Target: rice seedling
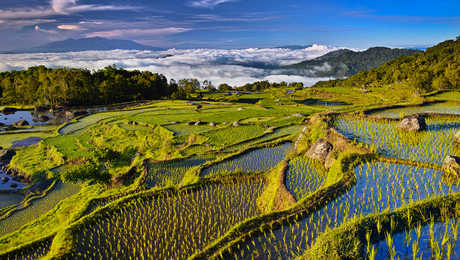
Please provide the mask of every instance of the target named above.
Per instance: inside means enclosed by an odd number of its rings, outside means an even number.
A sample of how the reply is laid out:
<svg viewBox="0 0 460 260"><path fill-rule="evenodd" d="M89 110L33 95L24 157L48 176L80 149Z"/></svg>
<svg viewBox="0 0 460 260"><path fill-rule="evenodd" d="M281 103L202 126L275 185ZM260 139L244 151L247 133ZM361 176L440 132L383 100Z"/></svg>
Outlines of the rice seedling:
<svg viewBox="0 0 460 260"><path fill-rule="evenodd" d="M460 110L458 105L454 104L444 103L437 103L423 106L407 107L388 109L374 113L371 115L376 116L390 118L400 118L400 114L403 113L407 115L419 113L433 113L456 114L460 114Z"/></svg>
<svg viewBox="0 0 460 260"><path fill-rule="evenodd" d="M210 176L219 175L223 173L230 172L235 172L239 171L246 172L257 172L266 171L272 168L285 158L287 151L292 148L292 143L286 143L279 146L270 148L263 148L255 150L249 152L231 159L213 165L204 169L201 174L203 176Z"/></svg>
<svg viewBox="0 0 460 260"><path fill-rule="evenodd" d="M370 247L377 247L376 259L384 259L390 251L394 251L394 257L402 259L412 258L413 259L459 259L460 246L457 242L457 236L459 227L458 220L454 219L447 219L446 221L435 223L431 222L430 224L423 226L419 224L415 229L399 233L393 235L392 240L390 245L388 241L381 241ZM410 237L408 243L404 233L416 233L414 238Z"/></svg>
<svg viewBox="0 0 460 260"><path fill-rule="evenodd" d="M338 118L335 122L335 126L337 130L349 138L360 141L375 147L378 152L389 157L395 157L412 161L425 162L441 165L444 158L449 154L453 144L453 138L456 132L460 130L460 122L458 119L447 122L441 122L435 119L427 118L427 131L423 131L418 133L410 133L402 132L397 129L397 122L374 122L363 118L353 119Z"/></svg>
<svg viewBox="0 0 460 260"><path fill-rule="evenodd" d="M324 171L316 162L306 159L302 157L296 157L290 161L289 165L289 169L286 175L286 185L288 189L294 196L298 200L311 193L317 190L323 184L324 180Z"/></svg>
<svg viewBox="0 0 460 260"><path fill-rule="evenodd" d="M283 224L281 228L269 231L274 235L270 235L266 232L261 235L253 236L238 244L242 249L243 258L257 258L256 255L266 256L269 251L272 259L295 257L304 253L315 241L318 235L330 229L334 228L351 219L386 210L392 210L398 208L407 203L437 196L443 196L458 191L458 185L448 186L443 184L441 178L442 172L435 170L405 165L378 162L373 164L368 162L355 168L355 173L357 177L357 182L353 188L327 204L321 209L302 219ZM236 250L233 246L230 250Z"/></svg>
<svg viewBox="0 0 460 260"><path fill-rule="evenodd" d="M184 160L168 162L151 163L149 166L149 173L146 180L146 184L150 187L157 186L163 186L176 185L180 183L184 176L187 171L193 167L198 166L208 161L214 160L214 158L192 158Z"/></svg>
<svg viewBox="0 0 460 260"><path fill-rule="evenodd" d="M133 110L119 111L115 111L100 113L93 114L82 118L77 121L78 122L71 123L60 129L59 134L66 134L79 135L81 131L91 126L96 124L101 121L115 118L118 120L127 117L132 117L138 114L144 113L150 111L155 110L155 108L149 108L145 109Z"/></svg>
<svg viewBox="0 0 460 260"><path fill-rule="evenodd" d="M275 130L273 133L265 135L263 137L252 140L251 141L236 145L228 147L221 151L226 152L234 152L242 149L246 149L253 145L271 141L276 139L279 138L285 137L299 132L303 129L304 126L298 125L294 125L292 126L282 127Z"/></svg>
<svg viewBox="0 0 460 260"><path fill-rule="evenodd" d="M163 126L167 129L175 133L176 136L180 136L194 134L198 134L215 129L215 127L210 126L206 124L194 126L190 126L186 124L177 124L173 125L169 125Z"/></svg>
<svg viewBox="0 0 460 260"><path fill-rule="evenodd" d="M19 249L3 255L0 255L0 258L5 259L29 260L33 260L38 259L47 255L50 250L52 242L52 238L49 238L32 244L24 248Z"/></svg>
<svg viewBox="0 0 460 260"><path fill-rule="evenodd" d="M215 146L219 146L223 148L230 145L239 143L240 142L263 135L266 129L263 127L256 125L242 125L237 127L233 127L231 126L216 130L203 133L203 137L204 136L209 138L208 142Z"/></svg>
<svg viewBox="0 0 460 260"><path fill-rule="evenodd" d="M112 258L123 259L135 258L154 259L184 259L195 251L199 250L224 233L232 226L241 221L257 214L256 199L262 191L263 183L260 179L240 180L235 183L215 184L208 185L196 190L182 191L175 195L169 194L164 194L156 198L139 198L131 201L98 219L82 229L75 235L77 247L72 257L80 259L108 259Z"/></svg>
<svg viewBox="0 0 460 260"><path fill-rule="evenodd" d="M20 194L16 193L0 193L0 209L16 204L20 202L24 199L24 196ZM1 169L0 171L1 173Z"/></svg>
<svg viewBox="0 0 460 260"><path fill-rule="evenodd" d="M0 236L10 233L16 230L22 226L34 220L43 214L47 212L53 208L61 201L74 194L78 193L80 189L80 185L70 184L66 184L59 182L53 190L43 198L33 201L32 205L20 211L15 212L14 214L5 219L0 221Z"/></svg>

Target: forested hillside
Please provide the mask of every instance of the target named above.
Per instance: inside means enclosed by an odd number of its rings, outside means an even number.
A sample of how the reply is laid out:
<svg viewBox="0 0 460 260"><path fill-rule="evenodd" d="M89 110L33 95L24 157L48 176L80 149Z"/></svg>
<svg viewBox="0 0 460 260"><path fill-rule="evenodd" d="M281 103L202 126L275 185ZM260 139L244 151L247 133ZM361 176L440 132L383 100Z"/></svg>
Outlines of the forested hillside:
<svg viewBox="0 0 460 260"><path fill-rule="evenodd" d="M398 57L411 55L422 52L417 50L401 49L393 49L382 47L376 47L360 52L356 52L351 50L345 49L334 51L312 60L304 61L300 63L283 67L284 69L291 70L291 73L298 75L302 75L316 77L332 77L341 78L353 75L363 70L368 70L382 65Z"/></svg>
<svg viewBox="0 0 460 260"><path fill-rule="evenodd" d="M426 52L406 57L401 57L377 68L360 72L355 75L345 79L318 82L314 87L332 87L336 86L357 87L381 86L391 84L401 84L409 87L413 87L420 91L429 91L443 89L460 89L460 36L455 40L448 40L426 50Z"/></svg>
<svg viewBox="0 0 460 260"><path fill-rule="evenodd" d="M1 104L20 104L49 105L53 106L58 105L96 105L139 100L156 99L170 95L175 90L169 87L166 77L162 75L153 73L146 71L129 71L112 67L108 67L104 69L93 72L82 69L49 69L43 66L32 67L24 71L13 71L0 73L0 88Z"/></svg>

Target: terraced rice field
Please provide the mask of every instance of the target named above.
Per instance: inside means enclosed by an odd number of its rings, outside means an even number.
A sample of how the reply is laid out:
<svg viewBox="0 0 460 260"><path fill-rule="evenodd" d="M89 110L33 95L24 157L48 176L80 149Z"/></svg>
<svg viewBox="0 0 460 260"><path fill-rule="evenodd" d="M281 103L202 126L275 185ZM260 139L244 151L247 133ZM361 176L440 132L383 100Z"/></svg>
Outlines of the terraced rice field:
<svg viewBox="0 0 460 260"><path fill-rule="evenodd" d="M460 105L455 103L434 103L436 104L431 104L423 106L407 107L388 109L370 114L374 116L390 118L399 118L402 116L414 114L419 113L425 113L456 114L456 115L460 114Z"/></svg>
<svg viewBox="0 0 460 260"><path fill-rule="evenodd" d="M0 209L20 202L24 199L24 196L20 194L14 193L2 193L4 194L0 194Z"/></svg>
<svg viewBox="0 0 460 260"><path fill-rule="evenodd" d="M214 160L214 158L190 158L192 159L178 160L180 161L167 162L151 163L149 166L149 172L148 176L146 180L146 184L150 187L157 186L166 186L175 185L179 184L182 180L186 172L192 168L200 165L205 163L205 162Z"/></svg>
<svg viewBox="0 0 460 260"><path fill-rule="evenodd" d="M460 255L460 244L457 243L458 239L459 225L458 220L447 219L445 222L431 223L423 226L419 225L414 229L396 234L387 234L384 240L367 248L364 257L372 256L376 259L394 258L404 259L408 258L415 259L459 259Z"/></svg>
<svg viewBox="0 0 460 260"><path fill-rule="evenodd" d="M354 218L368 215L372 213L395 209L412 202L445 195L458 191L458 185L448 186L441 181L442 172L430 169L397 164L379 163L366 163L355 168L355 173L357 177L357 181L353 188L327 204L323 208L304 218L284 225L279 229L251 238L231 249L234 257L240 259L280 259L292 258L303 254L315 241L320 234L336 227Z"/></svg>
<svg viewBox="0 0 460 260"><path fill-rule="evenodd" d="M445 157L450 154L453 144L453 138L456 132L460 130L460 119L453 118L445 122L438 119L427 118L427 131L415 133L410 133L399 131L397 127L398 122L376 122L363 118L354 119L338 118L335 122L336 129L347 137L370 145L375 148L378 152L388 157L394 157L413 161L424 162L441 165Z"/></svg>
<svg viewBox="0 0 460 260"><path fill-rule="evenodd" d="M77 252L72 256L79 259L108 259L114 257L120 259L137 258L141 257L159 259L183 259L200 249L227 231L230 227L243 220L259 213L255 203L263 188L263 179L233 183L221 184L211 184L197 190L192 190L181 192L177 195L165 194L155 198L140 198L127 202L122 207L107 213L103 213L103 217L79 230L75 237L77 242Z"/></svg>
<svg viewBox="0 0 460 260"><path fill-rule="evenodd" d="M324 182L325 176L325 169L323 169L312 161L301 157L296 157L290 161L289 165L289 169L286 174L286 185L288 189L294 196L297 201L314 192L321 187Z"/></svg>
<svg viewBox="0 0 460 260"><path fill-rule="evenodd" d="M70 184L64 184L59 182L48 195L43 198L36 200L32 201L32 205L22 210L16 212L12 215L4 220L0 220L0 235L4 235L15 231L22 226L36 219L41 215L49 211L53 208L62 200L72 195L77 193L80 189L80 185Z"/></svg>
<svg viewBox="0 0 460 260"><path fill-rule="evenodd" d="M52 238L50 238L34 243L26 248L14 251L4 255L5 259L11 259L32 260L39 259L42 257L46 256L50 250L52 242Z"/></svg>
<svg viewBox="0 0 460 260"><path fill-rule="evenodd" d="M237 172L257 172L266 171L272 168L277 165L280 161L284 159L289 149L292 149L292 143L286 143L277 147L269 148L263 148L252 151L236 157L214 165L204 169L201 174L203 176L209 176L220 175L224 173Z"/></svg>

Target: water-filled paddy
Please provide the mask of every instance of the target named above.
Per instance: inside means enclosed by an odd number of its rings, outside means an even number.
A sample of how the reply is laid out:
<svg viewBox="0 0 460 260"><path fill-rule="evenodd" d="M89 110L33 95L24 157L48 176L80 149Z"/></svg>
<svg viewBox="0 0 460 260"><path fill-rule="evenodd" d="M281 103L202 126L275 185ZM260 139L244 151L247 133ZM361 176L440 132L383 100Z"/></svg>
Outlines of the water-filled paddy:
<svg viewBox="0 0 460 260"><path fill-rule="evenodd" d="M258 214L256 199L263 190L263 182L259 179L252 179L247 181L243 180L233 183L208 185L195 191L182 192L178 195L163 195L155 199L147 198L140 198L124 204L122 208L106 214L102 218L86 227L80 229L75 237L77 241L77 251L73 257L80 259L108 259L112 258L121 259L137 258L154 259L185 259L192 254L223 234L232 226L245 219Z"/></svg>
<svg viewBox="0 0 460 260"><path fill-rule="evenodd" d="M149 168L149 174L146 180L146 182L149 187L158 186L162 186L175 185L179 184L187 171L193 167L198 166L205 163L205 162L214 160L214 158L191 158L191 159L169 162L150 163Z"/></svg>
<svg viewBox="0 0 460 260"><path fill-rule="evenodd" d="M348 103L339 101L331 101L316 99L308 99L304 100L296 101L296 103L307 105L311 105L326 106L331 107L340 106L344 106L349 105Z"/></svg>
<svg viewBox="0 0 460 260"><path fill-rule="evenodd" d="M12 113L0 113L0 123L2 123L6 125L11 125L21 120L26 120L29 124L30 125L38 125L59 124L66 120L64 119L66 118L61 118L56 116L51 113L35 113L32 111L23 110L19 110ZM46 122L41 122L38 118L42 116L47 116L50 120L44 121Z"/></svg>
<svg viewBox="0 0 460 260"><path fill-rule="evenodd" d="M24 196L20 194L14 193L0 193L0 209L6 207L16 204L20 202L24 199Z"/></svg>
<svg viewBox="0 0 460 260"><path fill-rule="evenodd" d="M59 182L53 190L43 198L33 201L32 205L22 210L16 212L12 215L5 219L0 221L0 236L10 233L16 230L22 226L36 219L40 216L44 214L56 206L58 202L72 195L77 193L80 189L80 185L70 184L64 184Z"/></svg>
<svg viewBox="0 0 460 260"><path fill-rule="evenodd" d="M285 143L275 147L257 149L228 160L218 163L206 168L202 172L203 176L213 175L217 175L228 172L234 172L238 171L247 172L256 172L267 171L275 166L284 159L289 149L292 149L292 143Z"/></svg>
<svg viewBox="0 0 460 260"><path fill-rule="evenodd" d="M383 240L376 244L365 250L364 254L369 256L373 246L375 253L375 259L385 259L394 254L395 259L399 258L402 259L460 259L460 243L457 243L459 228L460 227L458 221L454 220L449 220L445 222L433 223L423 226L418 226L414 229L388 236Z"/></svg>
<svg viewBox="0 0 460 260"><path fill-rule="evenodd" d="M455 119L448 122L444 122L434 119L427 119L427 131L412 133L403 132L397 129L398 122L374 122L363 118L353 119L338 118L335 122L335 128L347 137L370 145L376 148L379 153L389 157L395 157L414 161L425 162L441 165L443 160L450 152L453 146L453 138L456 132L460 130L460 119Z"/></svg>
<svg viewBox="0 0 460 260"><path fill-rule="evenodd" d="M286 185L288 189L294 196L298 200L315 191L323 184L324 180L324 174L321 170L314 166L312 162L302 157L296 157L290 161L288 170L286 174Z"/></svg>
<svg viewBox="0 0 460 260"><path fill-rule="evenodd" d="M355 168L357 179L356 185L345 193L327 204L320 210L301 220L286 224L279 229L251 238L239 246L243 249L236 254L246 259L261 256L265 259L269 254L271 259L286 258L302 255L309 246L313 244L319 234L327 230L338 226L352 218L366 215L377 212L381 212L386 209L392 210L413 201L417 201L459 191L457 186L448 186L442 183L441 178L442 172L435 170L404 165L385 163L367 163Z"/></svg>
<svg viewBox="0 0 460 260"><path fill-rule="evenodd" d="M26 185L20 182L16 181L10 176L9 176L1 170L0 171L0 191L16 191L21 189L25 187Z"/></svg>
<svg viewBox="0 0 460 260"><path fill-rule="evenodd" d="M431 104L423 106L407 107L388 109L376 112L371 114L373 116L392 118L400 118L401 116L405 116L418 113L430 113L453 114L460 114L460 105L457 103L434 103L436 104Z"/></svg>

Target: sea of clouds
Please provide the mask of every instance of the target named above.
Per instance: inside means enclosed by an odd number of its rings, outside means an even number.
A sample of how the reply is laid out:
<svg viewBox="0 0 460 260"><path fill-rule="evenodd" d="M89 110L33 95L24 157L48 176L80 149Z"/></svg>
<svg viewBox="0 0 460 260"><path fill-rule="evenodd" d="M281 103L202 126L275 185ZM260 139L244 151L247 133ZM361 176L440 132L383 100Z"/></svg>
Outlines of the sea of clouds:
<svg viewBox="0 0 460 260"><path fill-rule="evenodd" d="M210 80L216 86L222 83L227 83L233 86L239 86L256 81L267 80L271 82L303 82L306 86L310 86L320 80L326 80L330 78L319 78L294 75L282 70L277 70L276 67L296 63L321 56L338 48L321 45L313 45L307 48L295 50L284 48L257 48L224 50L220 49L173 49L162 51L115 50L109 51L93 51L58 53L10 54L0 54L0 71L4 71L25 69L32 66L43 65L50 68L68 67L95 70L111 65L130 70L145 70L163 74L169 79L197 78L201 81Z"/></svg>

